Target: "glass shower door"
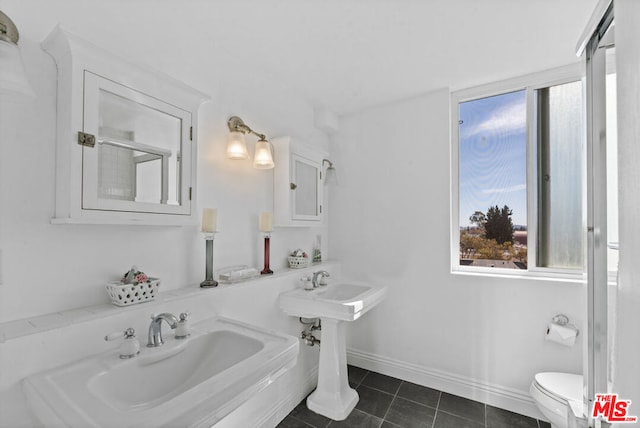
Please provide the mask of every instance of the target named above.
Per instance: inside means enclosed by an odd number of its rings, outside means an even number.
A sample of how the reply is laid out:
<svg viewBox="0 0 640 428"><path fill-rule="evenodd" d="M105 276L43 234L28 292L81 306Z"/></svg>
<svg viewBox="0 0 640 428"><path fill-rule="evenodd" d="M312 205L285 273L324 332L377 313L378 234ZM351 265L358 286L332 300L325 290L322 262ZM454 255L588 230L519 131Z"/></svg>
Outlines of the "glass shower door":
<svg viewBox="0 0 640 428"><path fill-rule="evenodd" d="M615 92L615 84L607 83L607 63L612 64L614 44L613 5L610 5L603 14L588 42L584 53L586 60L587 142L587 279L587 351L585 355L585 414L589 416L597 393L608 393L610 344L608 339L609 335L609 316L610 310L608 281L609 277L608 254L609 250L608 225L608 203L618 203L613 194L608 198L608 192L616 192L611 186L612 171L606 171L617 166L614 159L615 121L607 107L611 110L611 94ZM600 421L589 418L589 427L601 427ZM609 222L612 234L618 235L614 227L618 222Z"/></svg>

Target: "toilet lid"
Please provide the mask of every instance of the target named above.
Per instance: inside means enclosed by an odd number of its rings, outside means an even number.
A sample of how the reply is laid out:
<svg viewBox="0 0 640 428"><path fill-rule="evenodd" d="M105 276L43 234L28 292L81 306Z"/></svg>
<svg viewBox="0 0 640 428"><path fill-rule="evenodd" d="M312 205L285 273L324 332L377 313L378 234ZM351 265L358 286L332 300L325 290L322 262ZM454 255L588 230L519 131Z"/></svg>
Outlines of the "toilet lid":
<svg viewBox="0 0 640 428"><path fill-rule="evenodd" d="M567 400L582 401L583 381L583 376L574 374L551 372L546 372L544 373L539 373L535 375L535 380L537 384L549 393L563 399Z"/></svg>

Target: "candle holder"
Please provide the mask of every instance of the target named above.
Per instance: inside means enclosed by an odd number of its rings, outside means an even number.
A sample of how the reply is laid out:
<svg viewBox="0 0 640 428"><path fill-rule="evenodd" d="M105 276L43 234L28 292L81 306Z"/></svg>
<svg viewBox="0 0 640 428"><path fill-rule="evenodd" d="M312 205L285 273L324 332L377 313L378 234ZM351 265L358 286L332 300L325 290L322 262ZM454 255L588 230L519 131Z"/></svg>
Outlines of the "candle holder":
<svg viewBox="0 0 640 428"><path fill-rule="evenodd" d="M273 272L270 268L269 266L270 258L270 233L266 232L264 236L264 268L261 272L262 275L273 274Z"/></svg>
<svg viewBox="0 0 640 428"><path fill-rule="evenodd" d="M215 236L215 232L209 232L205 234L206 248L206 259L205 280L199 284L201 288L209 288L218 286L218 282L213 279L213 247Z"/></svg>

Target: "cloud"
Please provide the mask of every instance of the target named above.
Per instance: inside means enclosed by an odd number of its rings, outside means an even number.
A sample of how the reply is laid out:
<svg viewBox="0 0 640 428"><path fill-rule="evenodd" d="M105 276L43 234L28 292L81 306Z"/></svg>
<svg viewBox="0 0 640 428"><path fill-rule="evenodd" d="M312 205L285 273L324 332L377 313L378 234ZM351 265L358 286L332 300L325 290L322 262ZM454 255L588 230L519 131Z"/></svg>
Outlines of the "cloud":
<svg viewBox="0 0 640 428"><path fill-rule="evenodd" d="M519 191L524 190L526 190L526 184L519 184L511 186L501 188L497 188L485 189L481 190L481 193L486 194L507 193Z"/></svg>
<svg viewBox="0 0 640 428"><path fill-rule="evenodd" d="M492 134L497 132L502 133L525 132L526 128L526 103L524 97L518 97L496 107L492 106L484 111L489 114L480 118L476 124L473 119L468 127L463 127L461 130L464 138L474 137L479 134L484 134L488 133ZM471 102L478 102L479 100ZM483 108L483 106L478 107Z"/></svg>

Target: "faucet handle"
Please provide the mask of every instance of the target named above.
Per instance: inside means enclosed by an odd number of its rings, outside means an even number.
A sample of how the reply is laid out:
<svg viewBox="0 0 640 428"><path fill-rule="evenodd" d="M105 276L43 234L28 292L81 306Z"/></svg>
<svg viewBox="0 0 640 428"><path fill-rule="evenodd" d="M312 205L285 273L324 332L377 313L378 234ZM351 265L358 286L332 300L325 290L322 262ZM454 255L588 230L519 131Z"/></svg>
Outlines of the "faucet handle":
<svg viewBox="0 0 640 428"><path fill-rule="evenodd" d="M313 289L312 278L310 275L308 275L300 278L300 280L303 284L303 288L306 290L311 290Z"/></svg>
<svg viewBox="0 0 640 428"><path fill-rule="evenodd" d="M184 312L179 315L180 320L178 323L175 334L175 339L185 339L190 336L190 327L187 318L190 314L190 312Z"/></svg>
<svg viewBox="0 0 640 428"><path fill-rule="evenodd" d="M104 340L107 341L112 341L117 339L123 337L123 332L115 332L104 336Z"/></svg>
<svg viewBox="0 0 640 428"><path fill-rule="evenodd" d="M115 332L105 336L105 341L110 341L125 337L120 346L119 355L120 359L127 359L132 358L139 354L140 347L139 343L135 338L135 330L132 328L128 328L123 332Z"/></svg>
<svg viewBox="0 0 640 428"><path fill-rule="evenodd" d="M132 328L128 328L123 332L116 332L106 335L104 338L105 341L112 341L121 338L129 339L135 337L135 330Z"/></svg>

